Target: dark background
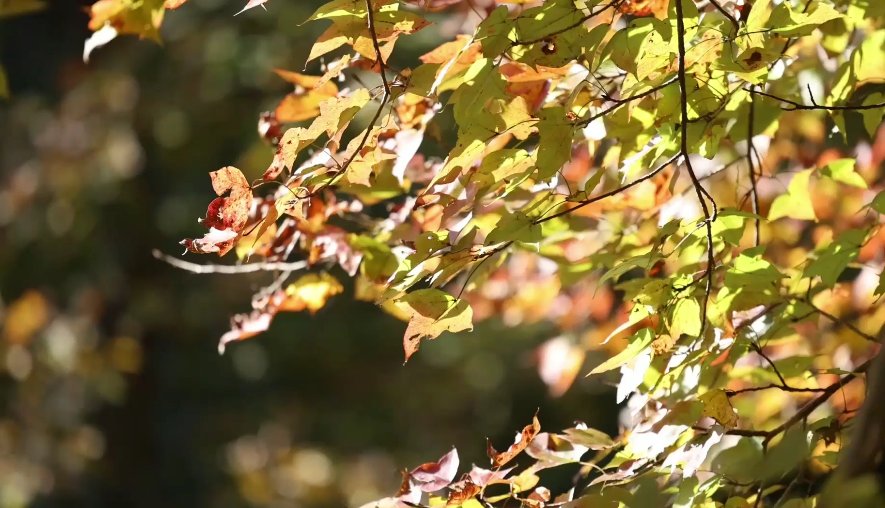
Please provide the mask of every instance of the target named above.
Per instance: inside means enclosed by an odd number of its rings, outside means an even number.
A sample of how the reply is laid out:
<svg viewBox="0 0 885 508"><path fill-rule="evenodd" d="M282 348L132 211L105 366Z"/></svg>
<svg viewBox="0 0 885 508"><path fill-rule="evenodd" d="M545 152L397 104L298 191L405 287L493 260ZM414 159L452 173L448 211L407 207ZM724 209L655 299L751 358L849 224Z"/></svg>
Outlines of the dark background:
<svg viewBox="0 0 885 508"><path fill-rule="evenodd" d="M0 102L0 301L4 323L0 367L0 506L352 506L396 492L400 470L437 458L456 445L463 465L485 464L485 436L504 447L539 407L542 427L553 431L580 419L609 432L616 432L612 394L582 376L563 398L552 399L537 374L532 350L556 332L542 324L509 329L495 322L482 323L475 333L444 337L426 345L407 366L402 366L401 336L404 325L370 305L352 301L347 290L317 314L279 315L269 333L216 354L216 344L232 313L248 310L251 293L269 281L269 276L196 275L178 271L151 258L152 248L178 255L180 238L202 234L196 220L212 197L208 172L229 164L241 168L251 180L259 176L273 155L255 132L259 112L271 108L290 88L270 71L273 67L300 70L312 41L325 26L321 23L298 26L319 2L273 2L233 18L241 4L219 0L190 0L182 9L166 13L162 45L125 36L94 52L88 65L81 62L90 2L53 1L42 13L0 19L0 60L10 80L11 99ZM399 42L396 57L405 66L443 40L433 27ZM29 318L37 324L23 338L9 330Z"/></svg>

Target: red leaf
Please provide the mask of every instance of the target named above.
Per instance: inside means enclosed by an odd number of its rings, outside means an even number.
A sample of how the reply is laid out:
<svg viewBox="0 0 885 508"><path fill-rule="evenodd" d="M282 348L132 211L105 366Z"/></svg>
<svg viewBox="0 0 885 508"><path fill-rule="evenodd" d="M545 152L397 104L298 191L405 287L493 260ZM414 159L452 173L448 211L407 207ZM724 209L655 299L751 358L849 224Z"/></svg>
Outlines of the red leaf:
<svg viewBox="0 0 885 508"><path fill-rule="evenodd" d="M416 486L423 492L434 492L448 486L453 480L456 474L459 463L458 451L454 448L436 462L425 463L411 471L410 475Z"/></svg>
<svg viewBox="0 0 885 508"><path fill-rule="evenodd" d="M235 240L248 222L253 197L250 185L240 170L232 166L228 166L210 174L214 191L219 196L229 193L227 197L220 197L213 200L208 207L206 215L201 221L211 230L201 239L186 239L181 242L189 251L197 253L205 253L216 252L221 256L227 253L233 247Z"/></svg>
<svg viewBox="0 0 885 508"><path fill-rule="evenodd" d="M487 453L492 462L493 466L499 467L509 462L525 449L536 435L539 433L541 427L536 415L534 415L532 424L526 426L516 437L514 443L506 450L502 452L496 451L492 445L490 439L487 443Z"/></svg>

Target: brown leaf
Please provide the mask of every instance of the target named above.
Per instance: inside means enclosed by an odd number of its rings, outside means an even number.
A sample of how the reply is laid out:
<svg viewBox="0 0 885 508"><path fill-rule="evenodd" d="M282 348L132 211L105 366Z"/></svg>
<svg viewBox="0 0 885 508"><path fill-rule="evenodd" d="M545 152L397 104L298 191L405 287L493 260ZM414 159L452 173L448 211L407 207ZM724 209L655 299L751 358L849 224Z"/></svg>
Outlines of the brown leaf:
<svg viewBox="0 0 885 508"><path fill-rule="evenodd" d="M525 449L536 435L540 432L541 427L536 414L534 415L532 424L526 426L516 437L514 443L506 450L502 452L496 451L492 445L490 440L487 440L487 453L494 467L499 467L509 462Z"/></svg>
<svg viewBox="0 0 885 508"><path fill-rule="evenodd" d="M456 506L461 505L473 498L482 491L482 488L474 483L467 476L464 479L450 486L451 490L448 496L446 506Z"/></svg>

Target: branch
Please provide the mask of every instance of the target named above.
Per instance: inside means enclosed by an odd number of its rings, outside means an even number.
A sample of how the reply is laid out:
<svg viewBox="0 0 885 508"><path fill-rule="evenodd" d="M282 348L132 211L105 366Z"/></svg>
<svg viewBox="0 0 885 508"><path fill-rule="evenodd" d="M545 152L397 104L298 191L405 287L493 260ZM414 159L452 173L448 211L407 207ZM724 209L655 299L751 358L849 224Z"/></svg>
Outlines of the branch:
<svg viewBox="0 0 885 508"><path fill-rule="evenodd" d="M386 77L386 64L383 59L375 28L375 24L373 6L371 0L366 0L368 30L369 30L376 55L382 81L385 93L385 97L381 102L385 104L391 93L389 84Z"/></svg>
<svg viewBox="0 0 885 508"><path fill-rule="evenodd" d="M753 141L755 112L755 96L751 93L750 98L748 116L747 155L746 155L749 171L749 177L751 184L752 212L757 216L754 220L755 232L754 242L755 246L759 246L761 237L760 230L761 226L759 216L758 218L760 208L756 177L753 159L753 155L755 148ZM751 84L751 90L755 88Z"/></svg>
<svg viewBox="0 0 885 508"><path fill-rule="evenodd" d="M156 249L152 251L153 257L170 265L176 268L197 274L241 274L261 272L280 271L295 271L307 268L309 265L307 261L285 262L262 262L237 265L200 264L182 260L165 254Z"/></svg>
<svg viewBox="0 0 885 508"><path fill-rule="evenodd" d="M880 341L875 337L864 332L851 323L824 310L817 306L807 299L796 299L808 305L816 312L830 320L847 328L859 336L871 342L878 344Z"/></svg>
<svg viewBox="0 0 885 508"><path fill-rule="evenodd" d="M632 187L652 178L668 166L676 161L680 154L677 154L647 174L629 183L615 189L594 197L581 201L578 205L561 211L546 217L541 217L533 221L533 224L540 224L571 213L579 209L591 204L621 193Z"/></svg>
<svg viewBox="0 0 885 508"><path fill-rule="evenodd" d="M707 326L707 308L713 287L713 271L715 264L714 246L712 230L712 224L718 213L716 202L708 192L702 186L691 164L688 147L688 126L689 122L688 105L688 91L686 81L686 50L684 36L685 32L684 13L682 0L675 0L676 12L678 52L678 68L677 77L680 88L680 108L681 112L680 131L680 152L684 159L687 171L690 177L705 218L707 238L707 258L705 294L701 308L702 328ZM705 197L711 201L713 211L712 216Z"/></svg>
<svg viewBox="0 0 885 508"><path fill-rule="evenodd" d="M643 98L663 89L677 81L677 77L674 77L644 92L639 93L629 97L620 99L608 99L615 104L586 119L582 120L576 124L585 126L602 117L624 104Z"/></svg>
<svg viewBox="0 0 885 508"><path fill-rule="evenodd" d="M746 393L775 389L786 392L803 393L820 393L826 391L826 388L801 388L778 384L770 384L766 385L758 386L734 390L726 390L725 392L728 397L740 395Z"/></svg>
<svg viewBox="0 0 885 508"><path fill-rule="evenodd" d="M334 176L324 185L318 186L310 195L312 196L323 190L337 183L339 179L345 175L346 171L359 154L367 142L372 130L377 123L383 110L387 105L391 97L391 88L386 76L386 71L387 67L382 56L379 43L375 29L374 11L371 0L365 0L367 11L367 22L373 45L376 55L383 87L383 94L380 103L363 136L358 145L351 155L340 168L338 173Z"/></svg>
<svg viewBox="0 0 885 508"><path fill-rule="evenodd" d="M860 374L866 371L872 362L871 358L859 366L853 371L843 377L838 381L830 385L817 397L798 410L792 417L779 426L769 431L765 441L770 441L771 439L800 421L806 418L818 407L827 401L834 394L840 389L852 381Z"/></svg>
<svg viewBox="0 0 885 508"><path fill-rule="evenodd" d="M787 105L780 108L786 111L805 110L847 111L867 110L885 108L885 102L865 105L845 106L826 106L817 104L812 96L811 98L813 105L807 105L785 98L781 97L752 88L746 89L749 93L762 96L782 103Z"/></svg>

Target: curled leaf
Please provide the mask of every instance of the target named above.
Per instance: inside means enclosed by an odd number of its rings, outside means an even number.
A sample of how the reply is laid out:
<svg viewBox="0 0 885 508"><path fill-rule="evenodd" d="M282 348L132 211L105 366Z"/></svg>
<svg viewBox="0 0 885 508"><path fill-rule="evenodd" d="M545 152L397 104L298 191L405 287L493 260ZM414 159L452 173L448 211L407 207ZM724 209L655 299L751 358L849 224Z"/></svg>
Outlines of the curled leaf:
<svg viewBox="0 0 885 508"><path fill-rule="evenodd" d="M516 435L514 443L505 451L499 452L493 447L490 440L487 440L487 454L491 460L493 467L501 467L509 462L525 449L539 432L541 428L536 414L534 415L532 424L525 426L521 432Z"/></svg>
<svg viewBox="0 0 885 508"><path fill-rule="evenodd" d="M454 448L435 462L426 463L419 466L410 472L411 481L423 492L434 492L450 485L456 475L459 464L459 457L456 449Z"/></svg>

